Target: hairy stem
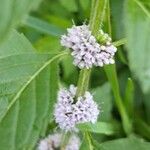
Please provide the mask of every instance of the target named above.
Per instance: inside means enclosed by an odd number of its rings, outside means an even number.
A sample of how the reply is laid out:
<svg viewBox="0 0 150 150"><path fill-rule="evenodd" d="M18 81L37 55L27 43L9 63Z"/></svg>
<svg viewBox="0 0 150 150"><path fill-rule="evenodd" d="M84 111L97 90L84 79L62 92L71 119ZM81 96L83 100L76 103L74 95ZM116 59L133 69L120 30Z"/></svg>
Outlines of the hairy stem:
<svg viewBox="0 0 150 150"><path fill-rule="evenodd" d="M96 37L99 30L100 26L102 23L104 17L105 7L106 9L107 0L92 0L92 4L90 20L89 23L90 21L89 27L90 25L90 30L91 30L93 35ZM77 86L77 90L76 97L82 96L88 88L89 82L91 71L91 69L82 69L80 72L80 73Z"/></svg>
<svg viewBox="0 0 150 150"><path fill-rule="evenodd" d="M61 143L60 150L65 150L69 140L71 136L71 133L69 132L65 132L67 133L63 133L62 142Z"/></svg>
<svg viewBox="0 0 150 150"><path fill-rule="evenodd" d="M89 81L90 77L91 69L82 69L80 72L79 79L78 80L78 84L77 93L76 97L82 96L87 89L88 89Z"/></svg>

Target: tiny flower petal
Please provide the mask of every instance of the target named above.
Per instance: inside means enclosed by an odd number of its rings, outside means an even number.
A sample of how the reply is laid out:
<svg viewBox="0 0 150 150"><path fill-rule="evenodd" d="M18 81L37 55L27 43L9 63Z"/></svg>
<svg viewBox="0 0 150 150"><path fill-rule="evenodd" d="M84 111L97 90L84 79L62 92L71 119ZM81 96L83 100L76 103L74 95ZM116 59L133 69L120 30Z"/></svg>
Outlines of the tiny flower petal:
<svg viewBox="0 0 150 150"><path fill-rule="evenodd" d="M77 135L72 135L71 138L70 138L68 143L65 149L66 150L79 150L80 148L80 141L79 137L75 136Z"/></svg>
<svg viewBox="0 0 150 150"><path fill-rule="evenodd" d="M36 149L41 150L55 150L60 148L61 144L61 143L63 136L61 133L54 133L56 134L52 134L45 138L46 139L41 140L39 144L38 143L38 148ZM64 150L79 150L80 146L80 140L78 136L74 134L72 135L71 136Z"/></svg>
<svg viewBox="0 0 150 150"><path fill-rule="evenodd" d="M92 34L89 28L89 26L84 24L85 25L77 26L73 25L73 27L66 30L69 32L67 34L62 36L61 39L61 45L71 49L72 50L71 54L74 58L73 64L81 69L86 68L88 69L93 67L94 66L98 66L102 67L102 66L114 63L113 58L117 49L112 43L112 41L108 34L103 32L102 30L99 31L102 36L106 39L106 43L102 45L101 45L97 42L95 37Z"/></svg>
<svg viewBox="0 0 150 150"><path fill-rule="evenodd" d="M61 143L61 141L62 135L57 133L56 134L50 135L46 138L40 141L40 142L37 149L40 150L55 150L57 147L58 149Z"/></svg>
<svg viewBox="0 0 150 150"><path fill-rule="evenodd" d="M77 130L75 126L80 123L90 122L95 123L97 120L99 114L99 110L97 105L95 101L94 103L93 96L89 93L91 92L85 92L85 93L82 97L78 97L74 103L74 101L77 88L75 86L71 85L69 89L69 90L64 89L60 89L60 90L58 93L58 100L55 106L55 109L54 114L56 123L58 123L59 127L64 130L69 131L74 130L72 131L76 131Z"/></svg>

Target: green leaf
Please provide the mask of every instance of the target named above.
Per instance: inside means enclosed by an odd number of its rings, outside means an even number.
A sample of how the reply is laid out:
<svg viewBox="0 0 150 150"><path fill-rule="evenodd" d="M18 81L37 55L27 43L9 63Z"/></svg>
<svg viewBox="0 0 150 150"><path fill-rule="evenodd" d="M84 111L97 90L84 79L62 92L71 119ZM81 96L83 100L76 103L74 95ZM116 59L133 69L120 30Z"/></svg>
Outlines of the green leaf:
<svg viewBox="0 0 150 150"><path fill-rule="evenodd" d="M23 18L25 18L29 11L36 8L41 1L41 0L10 0L0 0L0 31L0 43L10 32L10 30L18 25L20 25L19 24Z"/></svg>
<svg viewBox="0 0 150 150"><path fill-rule="evenodd" d="M76 12L78 9L77 5L76 0L68 0L70 1L66 0L59 0L62 6L66 9L71 12Z"/></svg>
<svg viewBox="0 0 150 150"><path fill-rule="evenodd" d="M86 10L90 5L90 0L82 1L84 0L79 0L80 6L81 4L82 9Z"/></svg>
<svg viewBox="0 0 150 150"><path fill-rule="evenodd" d="M134 123L135 121L134 125L135 123L135 129L136 133L138 133L149 140L150 140L150 127L147 123L142 120L144 118L141 119L137 117L135 117Z"/></svg>
<svg viewBox="0 0 150 150"><path fill-rule="evenodd" d="M100 119L98 120L103 121L109 121L111 119L112 105L112 101L111 88L109 84L107 83L106 83L100 87L97 88L92 91L93 93L94 99L100 107L101 112Z"/></svg>
<svg viewBox="0 0 150 150"><path fill-rule="evenodd" d="M131 78L128 78L125 92L125 97L124 97L126 109L130 116L133 116L134 104L134 87L133 82Z"/></svg>
<svg viewBox="0 0 150 150"><path fill-rule="evenodd" d="M63 74L63 79L68 85L72 84L76 84L76 83L78 76L78 71L76 67L74 66L72 62L73 62L73 57L69 55L68 56L64 58L62 62Z"/></svg>
<svg viewBox="0 0 150 150"><path fill-rule="evenodd" d="M131 138L127 138L116 140L111 141L100 144L100 150L121 150L119 149L124 150L149 150L150 146L150 143L146 142L141 139L138 139L134 137L129 137Z"/></svg>
<svg viewBox="0 0 150 150"><path fill-rule="evenodd" d="M62 53L57 55L53 54L36 53L34 49L24 36L19 34L14 31L6 42L1 45L0 50L0 79L1 77L0 86L0 104L3 104L0 108L0 141L1 149L4 150L28 149L33 148L38 139L44 125L46 127L50 119L52 119L52 114L53 104L56 97L57 84L58 76L56 76L57 72L55 61L54 61L67 53ZM49 64L54 63L52 66Z"/></svg>
<svg viewBox="0 0 150 150"><path fill-rule="evenodd" d="M33 148L37 142L37 141L39 138L40 132L43 137L43 133L45 135L49 122L53 120L53 114L54 102L55 104L58 88L58 61L55 61L51 63L51 65L44 70L37 76L35 85L36 87L36 95L37 99L36 110L36 118L34 122L32 130L30 134L30 138L28 138L28 142L27 149L33 149ZM43 91L42 89L44 89L44 93ZM42 119L43 117L43 121Z"/></svg>
<svg viewBox="0 0 150 150"><path fill-rule="evenodd" d="M150 125L150 92L148 93L147 94L143 96L143 100L145 108L146 116L148 122Z"/></svg>
<svg viewBox="0 0 150 150"><path fill-rule="evenodd" d="M81 145L80 150L94 150L94 149L91 139L90 134L88 132L84 132L83 135L83 140Z"/></svg>
<svg viewBox="0 0 150 150"><path fill-rule="evenodd" d="M126 134L129 134L132 130L132 125L130 121L124 105L122 99L120 95L120 92L118 80L117 76L116 67L115 65L108 65L104 67L104 69L106 73L108 80L109 81L112 88L112 89L114 96L116 104L118 108L118 110L121 116L124 130L125 130Z"/></svg>
<svg viewBox="0 0 150 150"><path fill-rule="evenodd" d="M36 43L34 43L35 48L39 51L37 52L45 52L54 53L58 53L61 48L61 46L58 38L57 38L53 36L47 36L43 37L36 41Z"/></svg>
<svg viewBox="0 0 150 150"><path fill-rule="evenodd" d="M44 21L34 17L30 16L28 16L23 22L23 24L34 29L35 29L40 32L43 33L50 35L52 35L58 37L64 33L64 30L60 28L55 26L55 25L50 24Z"/></svg>
<svg viewBox="0 0 150 150"><path fill-rule="evenodd" d="M120 0L122 1L118 0L112 1L110 0L111 14L111 22L113 39L118 39L118 40L125 37L124 29L124 25L123 23L125 22L121 21L117 21L119 20L122 20L123 16L123 9L122 9L124 5L124 1L126 0Z"/></svg>
<svg viewBox="0 0 150 150"><path fill-rule="evenodd" d="M146 6L144 5L146 1L146 0L143 1L139 0L127 0L125 4L125 20L126 24L125 24L127 40L128 56L129 60L130 68L133 73L135 77L139 81L144 92L145 93L149 93L150 89L150 61L149 57L150 53L150 29L149 30L150 24L150 13Z"/></svg>
<svg viewBox="0 0 150 150"><path fill-rule="evenodd" d="M81 131L86 131L96 133L108 135L111 135L116 133L118 129L117 128L119 127L117 127L112 124L104 122L98 122L94 124L90 123L87 123L79 124L78 127Z"/></svg>

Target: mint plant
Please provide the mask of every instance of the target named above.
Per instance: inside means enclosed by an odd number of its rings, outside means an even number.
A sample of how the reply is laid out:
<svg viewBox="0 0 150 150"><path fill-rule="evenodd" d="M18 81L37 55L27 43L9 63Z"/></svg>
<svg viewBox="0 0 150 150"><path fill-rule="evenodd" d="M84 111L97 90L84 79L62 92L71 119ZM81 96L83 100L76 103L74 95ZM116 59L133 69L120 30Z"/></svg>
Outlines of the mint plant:
<svg viewBox="0 0 150 150"><path fill-rule="evenodd" d="M58 0L54 1L50 0L41 1L43 0L32 1L26 0L12 1L0 0L1 3L0 8L0 150L30 150L34 149L43 150L116 150L120 149L145 150L149 150L150 130L149 126L150 120L149 112L150 108L149 102L150 90L149 81L150 76L149 71L150 62L149 55L150 46L149 44L150 8L148 0L124 0L120 1L100 0Z"/></svg>

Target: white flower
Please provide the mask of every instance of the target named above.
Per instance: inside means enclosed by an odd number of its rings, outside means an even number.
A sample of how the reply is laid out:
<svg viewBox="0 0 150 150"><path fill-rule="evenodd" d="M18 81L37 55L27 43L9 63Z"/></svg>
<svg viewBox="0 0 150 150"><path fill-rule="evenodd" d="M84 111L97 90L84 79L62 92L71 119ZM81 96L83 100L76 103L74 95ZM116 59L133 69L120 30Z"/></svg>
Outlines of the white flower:
<svg viewBox="0 0 150 150"><path fill-rule="evenodd" d="M98 54L94 57L96 58L95 66L104 66L106 63L106 65L109 64L114 64L115 62L113 58L113 55L114 57L116 50L117 52L117 48L111 44L108 44L104 46L103 44L101 47L101 52L100 53L96 53Z"/></svg>
<svg viewBox="0 0 150 150"><path fill-rule="evenodd" d="M102 45L101 45L97 42L95 37L94 37L89 29L89 26L84 24L85 25L77 26L73 25L73 27L69 29L66 30L68 31L67 35L63 35L61 38L61 45L66 47L72 49L71 55L75 58L74 59L73 64L81 69L83 68L87 68L88 69L93 67L94 66L99 66L101 67L106 64L110 64L114 63L113 57L117 49L112 45L111 40L111 39L108 34L104 33L101 29L100 32L100 34L105 38L103 39L107 40L106 44Z"/></svg>
<svg viewBox="0 0 150 150"><path fill-rule="evenodd" d="M57 133L50 135L44 139L40 141L40 142L37 149L40 150L55 150L59 148L60 148L63 136L61 133ZM72 135L71 136L65 148L65 150L79 150L80 146L80 141L79 137L78 137L74 134Z"/></svg>
<svg viewBox="0 0 150 150"><path fill-rule="evenodd" d="M61 143L61 138L60 134L56 133L52 135L50 135L46 138L40 141L39 145L38 146L38 150L55 150L57 147L58 149Z"/></svg>
<svg viewBox="0 0 150 150"><path fill-rule="evenodd" d="M76 101L76 105L74 105L75 110L74 114L76 118L78 123L90 122L95 123L96 123L98 115L99 115L99 112L97 104L94 102L93 97L89 92L85 92L85 95L83 97L79 97L77 103Z"/></svg>
<svg viewBox="0 0 150 150"><path fill-rule="evenodd" d="M71 138L70 138L68 143L65 149L66 150L79 150L80 146L80 141L79 137L75 136L77 135L72 135Z"/></svg>
<svg viewBox="0 0 150 150"><path fill-rule="evenodd" d="M56 123L58 123L59 127L64 130L68 131L72 130L76 131L77 130L75 126L76 124L81 123L90 122L95 123L99 114L99 110L97 104L94 102L93 97L89 92L85 92L84 96L80 97L78 97L76 101L74 101L77 88L72 85L71 85L69 89L70 90L62 89L58 92L58 101L56 105L55 106L55 110L54 114Z"/></svg>
<svg viewBox="0 0 150 150"><path fill-rule="evenodd" d="M74 65L78 66L80 68L91 68L95 60L94 55L95 57L96 52L100 51L100 46L96 41L95 37L93 36L92 35L90 29L89 31L89 26L85 25L79 26L72 25L74 26L66 31L68 31L67 35L63 35L61 38L61 44L64 46L73 50L71 54L74 58Z"/></svg>
<svg viewBox="0 0 150 150"><path fill-rule="evenodd" d="M48 143L49 142L45 139L41 141L40 142L38 146L38 150L53 150L52 145Z"/></svg>
<svg viewBox="0 0 150 150"><path fill-rule="evenodd" d="M73 113L73 109L72 104L74 100L73 99L75 95L76 91L76 89L72 84L69 89L70 90L62 89L58 92L58 101L56 105L55 106L55 110L54 114L56 123L58 123L60 128L62 129L69 130L73 129L75 125L76 121L74 118Z"/></svg>

